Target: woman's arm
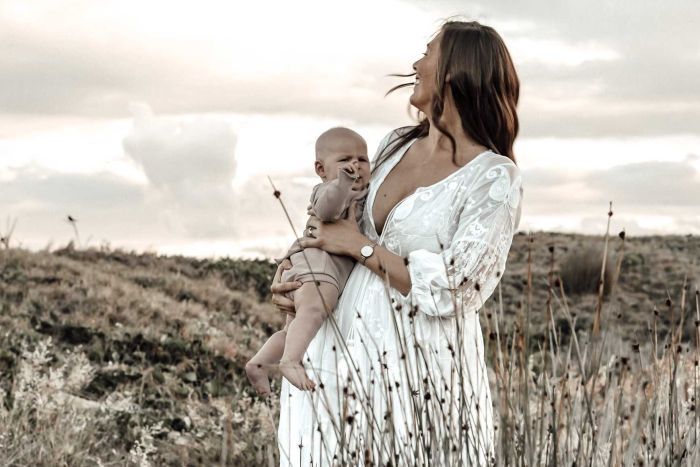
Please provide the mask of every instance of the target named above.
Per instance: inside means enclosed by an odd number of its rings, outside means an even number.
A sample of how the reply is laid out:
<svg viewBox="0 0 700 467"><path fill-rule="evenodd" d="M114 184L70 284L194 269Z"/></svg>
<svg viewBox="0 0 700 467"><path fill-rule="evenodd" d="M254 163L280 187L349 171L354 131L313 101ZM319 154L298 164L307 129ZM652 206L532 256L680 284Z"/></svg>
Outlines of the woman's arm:
<svg viewBox="0 0 700 467"><path fill-rule="evenodd" d="M363 258L360 254L360 249L364 246L372 243L369 238L360 232L355 215L357 202L353 201L350 206L347 219L341 219L332 223L324 223L315 218L309 222L313 227L314 238L304 237L300 240L301 247L315 247L320 248L330 253L349 256L361 262ZM411 282L409 274L404 258L377 244L374 248L374 254L366 260L365 266L383 278L388 277L390 286L405 294L411 289Z"/></svg>
<svg viewBox="0 0 700 467"><path fill-rule="evenodd" d="M374 253L365 262L363 265L384 279L388 279L389 285L404 295L408 294L411 288L411 279L405 258L392 252L383 246L371 242L369 238L364 235L360 234L349 246L347 255L362 263L363 258L359 250L365 245L373 244L374 248Z"/></svg>

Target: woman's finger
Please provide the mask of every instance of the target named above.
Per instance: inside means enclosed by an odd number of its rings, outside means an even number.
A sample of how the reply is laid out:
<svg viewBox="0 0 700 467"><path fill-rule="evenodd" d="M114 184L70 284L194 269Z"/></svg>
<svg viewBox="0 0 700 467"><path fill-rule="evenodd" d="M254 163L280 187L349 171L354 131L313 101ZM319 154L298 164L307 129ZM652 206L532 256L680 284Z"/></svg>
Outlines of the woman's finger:
<svg viewBox="0 0 700 467"><path fill-rule="evenodd" d="M301 282L295 281L297 282L282 282L274 283L271 287L271 291L273 295L278 294L283 294L287 292L295 290L301 286Z"/></svg>
<svg viewBox="0 0 700 467"><path fill-rule="evenodd" d="M321 220L313 216L311 216L308 221L307 224L307 225L312 227L315 229L317 229L321 224Z"/></svg>
<svg viewBox="0 0 700 467"><path fill-rule="evenodd" d="M287 270L291 268L292 264L290 260L286 258L279 264L272 281L271 287L270 289L271 293L275 293L274 286L281 282L281 275L283 270Z"/></svg>
<svg viewBox="0 0 700 467"><path fill-rule="evenodd" d="M290 299L283 295L275 294L272 299L272 303L277 307L280 312L285 313L295 312L294 302Z"/></svg>
<svg viewBox="0 0 700 467"><path fill-rule="evenodd" d="M299 245L303 248L315 247L320 248L322 244L322 240L318 238L314 238L304 237L299 240Z"/></svg>
<svg viewBox="0 0 700 467"><path fill-rule="evenodd" d="M274 293L273 289L274 285L280 282L282 269L282 263L280 263L276 271L272 281L270 290L273 294Z"/></svg>
<svg viewBox="0 0 700 467"><path fill-rule="evenodd" d="M293 316L295 313L294 301L284 295L285 293L296 289L301 286L301 283L297 281L293 281L281 282L281 276L283 271L291 268L292 266L291 260L288 257L279 264L271 285L270 289L272 296L271 301L280 312Z"/></svg>

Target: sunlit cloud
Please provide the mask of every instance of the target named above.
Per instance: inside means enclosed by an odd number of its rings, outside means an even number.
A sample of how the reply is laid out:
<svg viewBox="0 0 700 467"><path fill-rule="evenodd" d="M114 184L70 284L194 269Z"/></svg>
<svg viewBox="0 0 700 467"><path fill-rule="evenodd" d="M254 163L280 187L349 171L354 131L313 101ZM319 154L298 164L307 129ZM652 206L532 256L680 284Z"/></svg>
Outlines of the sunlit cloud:
<svg viewBox="0 0 700 467"><path fill-rule="evenodd" d="M149 184L149 203L160 206L157 214L176 234L196 237L200 236L211 237L229 236L234 233L233 210L235 200L232 185L236 164L235 153L236 135L227 123L211 119L200 118L190 121L155 116L146 104L131 104L134 114L134 126L123 142L125 153L136 161L142 167Z"/></svg>

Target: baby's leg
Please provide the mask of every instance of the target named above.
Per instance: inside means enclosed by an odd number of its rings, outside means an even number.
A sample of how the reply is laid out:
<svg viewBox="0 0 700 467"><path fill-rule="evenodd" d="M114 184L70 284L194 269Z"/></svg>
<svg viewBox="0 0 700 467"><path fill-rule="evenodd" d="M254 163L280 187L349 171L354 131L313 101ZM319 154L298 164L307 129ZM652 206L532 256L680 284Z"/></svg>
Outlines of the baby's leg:
<svg viewBox="0 0 700 467"><path fill-rule="evenodd" d="M280 371L294 386L302 390L311 390L316 385L308 377L302 363L303 356L311 341L316 334L327 317L329 312L324 309L324 304L332 311L338 299L339 291L334 285L324 282L319 282L318 289L314 282L307 282L297 289L294 296L296 313L295 317L288 327L287 336L284 348L284 353L280 361Z"/></svg>
<svg viewBox="0 0 700 467"><path fill-rule="evenodd" d="M256 390L258 394L265 396L269 395L271 391L268 377L270 366L278 363L283 354L286 336L286 329L274 333L265 343L255 355L245 364L245 369L248 379Z"/></svg>

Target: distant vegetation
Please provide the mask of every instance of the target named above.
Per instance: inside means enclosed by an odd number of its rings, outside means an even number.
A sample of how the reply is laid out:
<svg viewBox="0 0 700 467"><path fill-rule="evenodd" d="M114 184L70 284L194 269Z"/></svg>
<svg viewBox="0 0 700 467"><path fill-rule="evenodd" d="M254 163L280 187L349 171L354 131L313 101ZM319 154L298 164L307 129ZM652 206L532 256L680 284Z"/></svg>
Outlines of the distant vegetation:
<svg viewBox="0 0 700 467"><path fill-rule="evenodd" d="M0 248L0 465L279 465L275 436L280 381L273 381L274 397L267 403L257 397L247 382L243 365L271 333L282 327L284 319L269 302L269 286L276 267L272 261L210 260L140 254L105 248L77 249L70 246L55 251L31 252L14 248ZM698 460L696 396L698 385L698 294L700 239L689 236L611 238L607 250L604 237L549 233L516 234L500 289L487 302L481 315L487 347L498 426L498 463L504 465L691 465ZM597 288L603 253L610 252L605 277L614 281Z"/></svg>

